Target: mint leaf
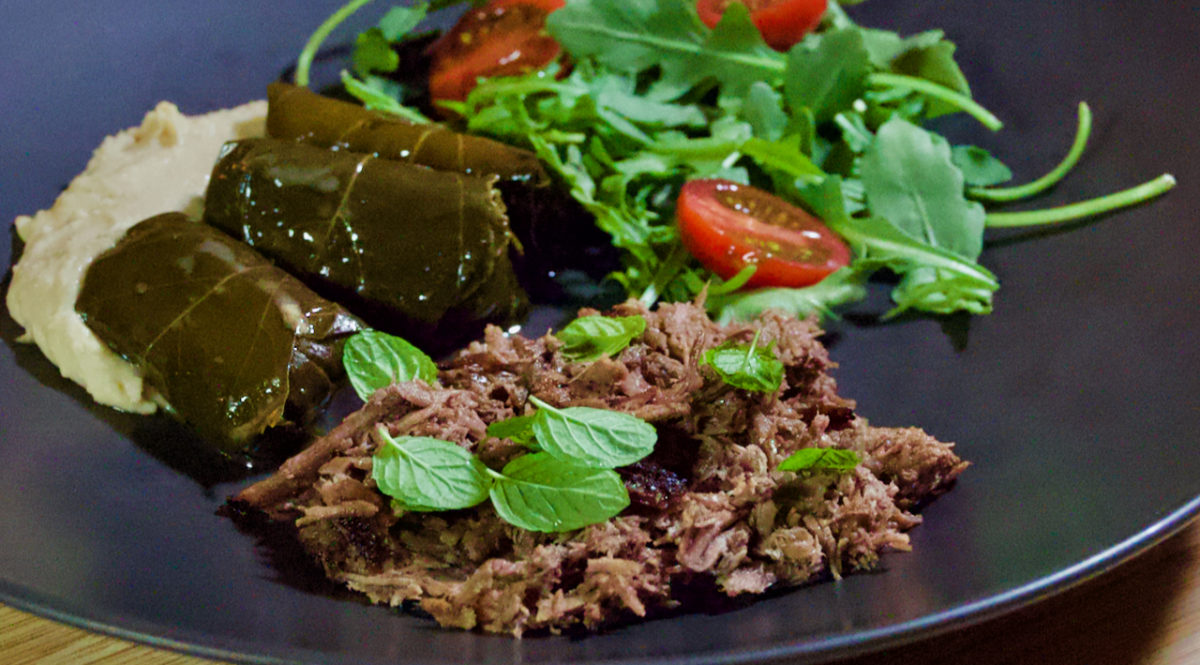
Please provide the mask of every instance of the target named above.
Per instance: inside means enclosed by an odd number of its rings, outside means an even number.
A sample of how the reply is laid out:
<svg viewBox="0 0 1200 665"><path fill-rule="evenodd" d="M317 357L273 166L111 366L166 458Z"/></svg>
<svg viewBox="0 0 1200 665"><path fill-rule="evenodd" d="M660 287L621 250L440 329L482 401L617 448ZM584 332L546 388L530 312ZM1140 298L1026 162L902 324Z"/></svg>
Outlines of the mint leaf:
<svg viewBox="0 0 1200 665"><path fill-rule="evenodd" d="M776 470L783 471L796 471L829 470L846 472L855 468L860 462L860 458L854 451L834 448L805 448L797 451L780 463Z"/></svg>
<svg viewBox="0 0 1200 665"><path fill-rule="evenodd" d="M652 425L634 416L616 411L583 407L556 408L531 395L530 401L539 408L533 422L532 429L539 445L545 452L564 462L595 468L614 468L635 463L653 451L658 434Z"/></svg>
<svg viewBox="0 0 1200 665"><path fill-rule="evenodd" d="M373 457L372 476L381 491L412 510L445 510L469 508L487 499L492 482L485 467L468 451L453 443L433 438L405 436L392 438L381 424L375 434L380 447Z"/></svg>
<svg viewBox="0 0 1200 665"><path fill-rule="evenodd" d="M544 452L519 457L508 463L496 478L489 494L497 514L511 524L531 531L548 532L568 531L604 521L619 514L629 503L629 496L619 475L612 470L588 468L563 462Z"/></svg>
<svg viewBox="0 0 1200 665"><path fill-rule="evenodd" d="M783 381L784 365L777 357L771 347L757 346L761 330L755 333L754 339L750 345L727 342L717 347L706 350L699 364L709 366L727 385L746 390L760 392L776 392Z"/></svg>
<svg viewBox="0 0 1200 665"><path fill-rule="evenodd" d="M982 205L965 199L963 173L952 163L950 146L943 138L902 119L893 118L880 127L875 140L862 159L861 174L869 205L873 213L886 219L909 236L932 246L946 249L971 260L978 257L982 249L985 214Z"/></svg>
<svg viewBox="0 0 1200 665"><path fill-rule="evenodd" d="M564 343L561 352L565 359L578 362L591 362L602 357L613 356L628 346L634 338L638 337L645 331L646 321L642 316L610 317L596 315L577 318L556 334L557 338Z"/></svg>
<svg viewBox="0 0 1200 665"><path fill-rule="evenodd" d="M531 443L534 439L532 425L536 414L514 416L504 420L491 423L486 430L487 435L492 437L509 439L516 443L524 445Z"/></svg>
<svg viewBox="0 0 1200 665"><path fill-rule="evenodd" d="M351 384L359 396L365 401L378 389L392 384L419 379L434 386L437 382L438 370L436 365L428 355L404 339L369 329L353 336L346 342L343 352L343 362Z"/></svg>

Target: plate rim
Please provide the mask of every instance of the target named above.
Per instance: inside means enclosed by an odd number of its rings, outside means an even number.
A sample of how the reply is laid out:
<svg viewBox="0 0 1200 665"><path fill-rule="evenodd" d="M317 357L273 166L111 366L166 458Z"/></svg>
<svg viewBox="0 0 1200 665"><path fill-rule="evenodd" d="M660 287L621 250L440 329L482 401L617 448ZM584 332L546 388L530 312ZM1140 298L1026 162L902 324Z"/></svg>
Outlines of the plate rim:
<svg viewBox="0 0 1200 665"><path fill-rule="evenodd" d="M650 658L612 659L591 661L592 665L734 665L790 659L794 663L818 663L870 654L973 626L1038 603L1083 584L1133 560L1187 528L1192 522L1200 522L1200 494L1131 536L1073 564L1004 591L895 624L789 644L756 649L743 649L711 654ZM333 660L323 659L319 651L286 647L277 654L255 654L237 646L242 640L233 639L226 645L201 643L189 630L172 636L170 626L154 626L165 630L156 634L117 621L87 616L86 612L73 611L60 599L35 599L39 594L0 575L0 604L75 628L151 647L213 660L250 665L341 665L346 655L335 655Z"/></svg>

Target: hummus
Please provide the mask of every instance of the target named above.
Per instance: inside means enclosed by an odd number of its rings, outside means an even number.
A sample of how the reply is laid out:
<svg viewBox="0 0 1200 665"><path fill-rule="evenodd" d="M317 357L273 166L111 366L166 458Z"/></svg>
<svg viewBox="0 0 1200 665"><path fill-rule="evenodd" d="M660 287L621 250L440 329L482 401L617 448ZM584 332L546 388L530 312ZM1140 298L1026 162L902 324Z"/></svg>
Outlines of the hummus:
<svg viewBox="0 0 1200 665"><path fill-rule="evenodd" d="M226 141L265 135L266 102L260 101L199 116L183 116L175 105L164 101L146 115L141 125L106 138L96 150L84 172L75 178L50 209L14 220L25 248L18 264L14 265L6 303L15 321L24 327L23 341L34 341L65 377L83 386L97 402L128 411L150 414L158 406L139 369L110 350L89 330L74 308L85 271L95 257L113 246L129 228L149 217L163 212L182 211L197 220L201 215L204 191L220 149Z"/></svg>

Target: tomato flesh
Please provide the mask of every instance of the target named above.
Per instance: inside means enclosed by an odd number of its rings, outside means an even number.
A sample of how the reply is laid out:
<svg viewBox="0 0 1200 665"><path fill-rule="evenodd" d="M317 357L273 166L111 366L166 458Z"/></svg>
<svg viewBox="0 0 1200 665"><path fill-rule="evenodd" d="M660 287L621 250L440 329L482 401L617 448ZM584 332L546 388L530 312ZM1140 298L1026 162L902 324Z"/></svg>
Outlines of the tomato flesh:
<svg viewBox="0 0 1200 665"><path fill-rule="evenodd" d="M799 287L812 285L850 262L851 253L847 245L818 219L805 211L761 189L720 179L691 180L682 187L677 204L676 216L683 244L700 263L723 279L730 279L750 264L758 268L745 287Z"/></svg>
<svg viewBox="0 0 1200 665"><path fill-rule="evenodd" d="M561 52L560 45L544 30L546 15L565 5L563 0L493 0L483 7L467 11L449 31L429 48L433 59L429 83L430 95L435 100L463 100L481 77L520 75L545 66L557 59Z"/></svg>
<svg viewBox="0 0 1200 665"><path fill-rule="evenodd" d="M752 22L759 30L767 44L776 50L785 51L817 27L827 8L827 0L697 0L697 11L702 21L711 28L718 23L728 5L732 2L740 2L749 8Z"/></svg>

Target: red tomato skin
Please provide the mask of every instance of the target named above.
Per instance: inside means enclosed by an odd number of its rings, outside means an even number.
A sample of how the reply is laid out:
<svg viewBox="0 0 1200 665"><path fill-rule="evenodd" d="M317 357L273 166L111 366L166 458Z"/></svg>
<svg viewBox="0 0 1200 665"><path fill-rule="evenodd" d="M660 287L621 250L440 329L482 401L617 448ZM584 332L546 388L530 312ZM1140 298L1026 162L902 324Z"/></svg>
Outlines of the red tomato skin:
<svg viewBox="0 0 1200 665"><path fill-rule="evenodd" d="M492 0L484 7L467 11L451 29L429 48L433 59L429 82L430 95L435 100L463 100L481 77L519 74L546 66L561 55L561 47L544 30L545 17L551 12L564 6L563 0Z"/></svg>
<svg viewBox="0 0 1200 665"><path fill-rule="evenodd" d="M776 50L785 51L817 27L827 8L827 0L739 0L750 9L752 22L759 30L767 44ZM738 0L697 0L697 10L700 18L710 28L715 27L729 2Z"/></svg>
<svg viewBox="0 0 1200 665"><path fill-rule="evenodd" d="M760 189L720 179L691 180L680 189L676 212L682 243L700 263L723 279L729 279L753 263L758 268L744 288L773 287L800 287L812 285L851 261L851 253L847 245L816 217ZM752 210L783 224L767 223L730 204Z"/></svg>

